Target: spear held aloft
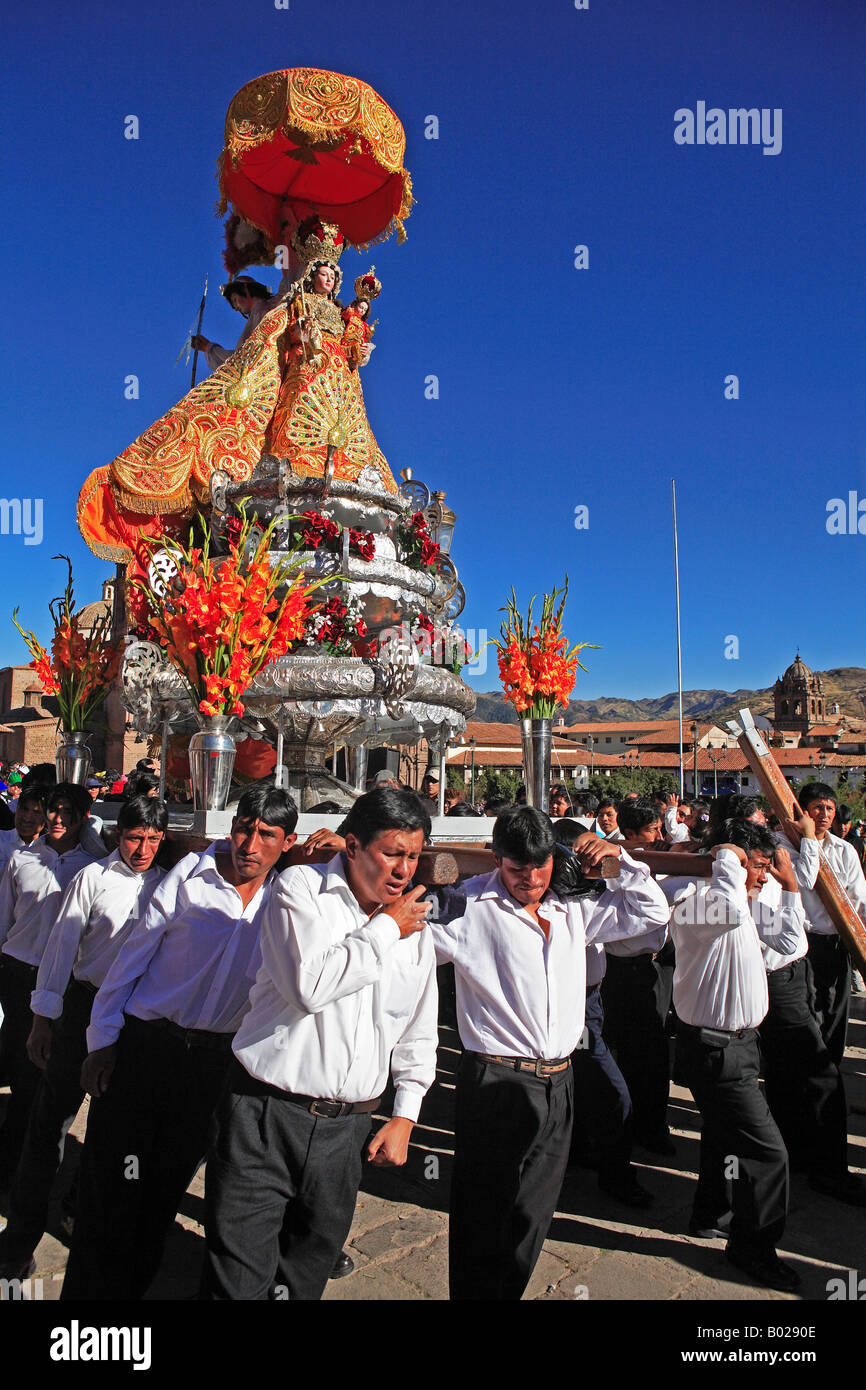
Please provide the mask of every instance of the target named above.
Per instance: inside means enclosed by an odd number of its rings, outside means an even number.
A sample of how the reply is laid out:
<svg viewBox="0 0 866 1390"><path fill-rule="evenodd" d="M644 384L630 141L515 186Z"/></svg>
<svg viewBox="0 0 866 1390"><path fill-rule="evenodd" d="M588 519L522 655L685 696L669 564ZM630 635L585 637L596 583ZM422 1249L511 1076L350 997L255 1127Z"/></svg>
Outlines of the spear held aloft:
<svg viewBox="0 0 866 1390"><path fill-rule="evenodd" d="M205 283L200 305L196 330L197 339L201 332L208 287L208 276L206 275ZM197 365L199 350L196 346L193 357L191 383L191 390L196 383Z"/></svg>

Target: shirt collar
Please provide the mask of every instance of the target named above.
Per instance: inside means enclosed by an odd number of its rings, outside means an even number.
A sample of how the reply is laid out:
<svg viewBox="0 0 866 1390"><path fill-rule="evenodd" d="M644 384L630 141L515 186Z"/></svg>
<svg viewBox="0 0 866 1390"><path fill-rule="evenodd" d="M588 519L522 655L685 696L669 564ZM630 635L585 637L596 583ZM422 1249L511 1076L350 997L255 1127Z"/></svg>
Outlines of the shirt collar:
<svg viewBox="0 0 866 1390"><path fill-rule="evenodd" d="M115 849L103 860L93 862L100 863L104 871L113 871L124 876L136 878L146 881L158 870L154 862L144 873L140 873L127 865L120 854L119 850Z"/></svg>
<svg viewBox="0 0 866 1390"><path fill-rule="evenodd" d="M217 880L226 887L233 888L221 874L216 862L217 853L231 857L231 842L228 840L214 841L200 856L199 861L190 873L189 878L207 875ZM263 881L262 888L275 878L276 870L272 868L268 873Z"/></svg>
<svg viewBox="0 0 866 1390"><path fill-rule="evenodd" d="M532 918L525 907L514 899L505 887L501 877L499 867L488 877L487 886L477 895L481 901L498 899L511 910L516 913L522 913ZM547 917L553 912L567 912L567 903L549 889L539 905L544 909L542 915Z"/></svg>
<svg viewBox="0 0 866 1390"><path fill-rule="evenodd" d="M346 875L346 867L343 852L338 852L332 859L320 867L323 872L323 891L337 891L345 896L358 912L364 912L353 891Z"/></svg>

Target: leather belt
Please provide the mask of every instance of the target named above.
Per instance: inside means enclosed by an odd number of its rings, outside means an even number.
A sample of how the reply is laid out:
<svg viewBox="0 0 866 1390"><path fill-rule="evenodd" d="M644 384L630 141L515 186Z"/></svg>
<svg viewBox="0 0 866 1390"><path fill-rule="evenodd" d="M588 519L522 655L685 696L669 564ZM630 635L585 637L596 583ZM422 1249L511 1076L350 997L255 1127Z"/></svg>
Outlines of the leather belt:
<svg viewBox="0 0 866 1390"><path fill-rule="evenodd" d="M529 1072L542 1079L567 1070L571 1065L571 1058L557 1059L529 1059L512 1057L474 1052L468 1054L477 1057L483 1061L506 1065L517 1072Z"/></svg>
<svg viewBox="0 0 866 1390"><path fill-rule="evenodd" d="M373 1113L379 1108L381 1097L370 1100L355 1102L342 1102L312 1097L273 1088L285 1099L304 1108L314 1116L322 1118L335 1118L353 1114L366 1114Z"/></svg>
<svg viewBox="0 0 866 1390"><path fill-rule="evenodd" d="M151 1020L138 1020L145 1025L160 1029L181 1042L188 1048L199 1048L218 1051L230 1051L235 1034L184 1028L170 1020L160 1018Z"/></svg>

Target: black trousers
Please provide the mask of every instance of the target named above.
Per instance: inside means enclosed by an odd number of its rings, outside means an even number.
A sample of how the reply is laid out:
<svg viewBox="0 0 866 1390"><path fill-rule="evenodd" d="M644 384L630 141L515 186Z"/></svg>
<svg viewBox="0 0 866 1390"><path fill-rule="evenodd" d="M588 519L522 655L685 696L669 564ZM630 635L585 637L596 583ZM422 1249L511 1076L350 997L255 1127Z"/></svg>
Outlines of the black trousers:
<svg viewBox="0 0 866 1390"><path fill-rule="evenodd" d="M212 1115L224 1085L231 1052L227 1042L221 1049L187 1045L157 1024L127 1016L118 1044L118 1059L105 1096L91 1101L80 1174L78 1211L62 1295L63 1300L140 1300L159 1269L166 1237L188 1185L206 1151Z"/></svg>
<svg viewBox="0 0 866 1390"><path fill-rule="evenodd" d="M32 1106L21 1158L12 1189L7 1224L0 1236L0 1260L26 1261L34 1252L45 1229L51 1189L63 1157L65 1136L85 1096L80 1084L81 1068L87 1054L86 1034L95 990L72 979L67 989L62 1014L53 1027L50 1057L41 1077Z"/></svg>
<svg viewBox="0 0 866 1390"><path fill-rule="evenodd" d="M802 1161L813 1175L836 1176L847 1171L847 1108L843 1079L829 1051L812 1008L809 968L805 957L791 965L768 973L769 1008L760 1030L766 1098L792 1158Z"/></svg>
<svg viewBox="0 0 866 1390"><path fill-rule="evenodd" d="M657 1135L667 1130L667 1112L670 1082L669 1047L665 1024L671 1001L671 974L658 965L651 954L626 958L607 953L606 974L601 986L605 1019L604 1028L606 1041L613 1050L631 1096L635 1134L639 1138Z"/></svg>
<svg viewBox="0 0 866 1390"><path fill-rule="evenodd" d="M603 1034L604 1012L599 984L587 988L585 1012L585 1045L572 1054L574 1085L574 1124L572 1148L576 1139L591 1147L601 1176L615 1179L623 1176L629 1168L633 1143L632 1106L628 1088L622 1074L605 1042Z"/></svg>
<svg viewBox="0 0 866 1390"><path fill-rule="evenodd" d="M700 1225L712 1225L730 1209L734 1213L730 1229L730 1244L746 1254L768 1255L774 1250L784 1230L788 1196L788 1161L784 1142L759 1085L759 1046L757 1029L725 1037L714 1030L695 1028L679 1022L677 1038L677 1059L703 1119L699 1175L693 1215Z"/></svg>
<svg viewBox="0 0 866 1390"><path fill-rule="evenodd" d="M449 1240L450 1299L455 1300L519 1300L532 1274L557 1204L568 1159L573 1109L573 1077L571 1067L546 1080L464 1052L458 1075L456 1091L455 1156L451 1193Z"/></svg>
<svg viewBox="0 0 866 1390"><path fill-rule="evenodd" d="M831 1056L837 1067L841 1067L845 1049L852 978L851 959L839 936L808 933L808 958L814 985L814 1008L821 1032Z"/></svg>
<svg viewBox="0 0 866 1390"><path fill-rule="evenodd" d="M234 1059L227 1087L217 1112L215 1135L206 1168L206 1224L207 1254L202 1290L205 1300L320 1300L351 1225L361 1178L362 1152L372 1126L370 1113L332 1117L318 1117L274 1088L255 1079Z"/></svg>
<svg viewBox="0 0 866 1390"><path fill-rule="evenodd" d="M31 1108L41 1077L41 1071L28 1058L25 1045L34 1021L30 1006L31 993L35 987L38 969L4 953L0 953L0 1006L4 1012L0 1030L0 1075L7 1077L11 1092L0 1134L0 1185L5 1186L11 1182L19 1163Z"/></svg>

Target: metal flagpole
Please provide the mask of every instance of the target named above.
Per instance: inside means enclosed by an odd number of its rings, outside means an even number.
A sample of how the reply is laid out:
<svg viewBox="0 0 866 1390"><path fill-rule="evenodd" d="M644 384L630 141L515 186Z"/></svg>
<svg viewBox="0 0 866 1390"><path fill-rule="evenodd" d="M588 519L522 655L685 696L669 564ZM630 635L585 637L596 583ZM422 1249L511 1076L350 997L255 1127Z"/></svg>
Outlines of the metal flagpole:
<svg viewBox="0 0 866 1390"><path fill-rule="evenodd" d="M676 626L679 724L679 766L680 798L684 797L683 732L683 703L681 635L679 577L678 560L678 543L675 480L671 478L674 560L676 608ZM697 795L697 787L694 794Z"/></svg>

